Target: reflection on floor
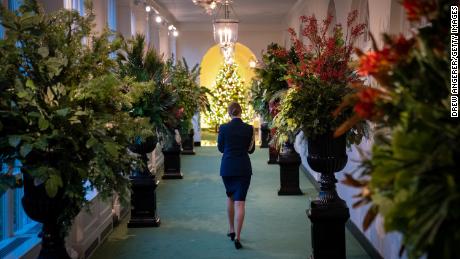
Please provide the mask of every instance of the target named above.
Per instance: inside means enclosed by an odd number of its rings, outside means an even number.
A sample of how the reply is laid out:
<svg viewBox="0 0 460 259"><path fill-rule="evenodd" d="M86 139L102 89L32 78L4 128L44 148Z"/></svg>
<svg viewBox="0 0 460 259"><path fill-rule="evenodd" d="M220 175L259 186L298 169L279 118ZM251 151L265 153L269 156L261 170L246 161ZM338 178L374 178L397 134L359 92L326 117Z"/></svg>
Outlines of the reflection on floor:
<svg viewBox="0 0 460 259"><path fill-rule="evenodd" d="M93 258L156 258L160 259L179 258L253 258L307 258L311 253L310 224L306 214L307 202L316 195L316 191L304 175L300 176L303 196L277 196L279 184L279 166L266 164L268 149L258 149L251 157L254 173L247 199L246 218L241 240L244 246L243 250L236 250L233 244L226 235L227 229L227 219L225 209L225 194L224 187L219 176L220 154L215 147L200 147L196 149L197 156L182 156L182 170L185 179L162 181L158 188L158 210L163 224L158 228L126 229L126 222L122 222L108 239L96 252ZM347 258L370 258L351 234L347 230Z"/></svg>

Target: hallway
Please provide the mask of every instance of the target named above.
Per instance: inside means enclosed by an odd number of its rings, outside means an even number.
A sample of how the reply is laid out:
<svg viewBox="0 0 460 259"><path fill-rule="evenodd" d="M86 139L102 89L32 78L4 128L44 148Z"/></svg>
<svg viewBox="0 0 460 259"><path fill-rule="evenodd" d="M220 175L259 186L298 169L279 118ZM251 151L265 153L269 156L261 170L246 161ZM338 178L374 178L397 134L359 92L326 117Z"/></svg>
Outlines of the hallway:
<svg viewBox="0 0 460 259"><path fill-rule="evenodd" d="M253 176L247 199L246 217L242 237L243 250L236 250L233 244L226 235L227 229L227 221L225 209L225 193L223 184L219 175L220 155L215 147L198 147L195 156L181 156L183 180L162 180L157 190L159 215L161 219L161 227L155 228L126 229L127 218L118 226L101 247L97 250L92 258L96 259L103 258L210 258L307 258L311 253L310 224L305 212L309 200L317 194L314 188L301 171L300 182L304 196L277 196L279 184L279 166L266 164L268 150L258 148L252 156ZM347 229L347 258L370 258Z"/></svg>

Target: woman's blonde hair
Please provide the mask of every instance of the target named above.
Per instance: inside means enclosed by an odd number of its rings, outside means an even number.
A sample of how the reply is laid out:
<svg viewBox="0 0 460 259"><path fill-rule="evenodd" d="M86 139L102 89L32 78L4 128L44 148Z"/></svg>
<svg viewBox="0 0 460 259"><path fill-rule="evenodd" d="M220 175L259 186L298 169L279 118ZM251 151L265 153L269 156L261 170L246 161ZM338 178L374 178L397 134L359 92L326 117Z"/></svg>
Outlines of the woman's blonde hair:
<svg viewBox="0 0 460 259"><path fill-rule="evenodd" d="M228 107L228 112L230 116L237 116L241 115L242 111L242 109L239 103L235 102L231 102Z"/></svg>

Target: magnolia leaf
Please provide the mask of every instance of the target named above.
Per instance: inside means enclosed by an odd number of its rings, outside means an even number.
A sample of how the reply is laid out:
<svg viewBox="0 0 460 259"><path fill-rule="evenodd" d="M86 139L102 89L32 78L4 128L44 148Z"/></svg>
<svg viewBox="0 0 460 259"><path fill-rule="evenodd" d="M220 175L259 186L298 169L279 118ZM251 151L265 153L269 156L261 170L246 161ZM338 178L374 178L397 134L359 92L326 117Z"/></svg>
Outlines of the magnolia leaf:
<svg viewBox="0 0 460 259"><path fill-rule="evenodd" d="M44 58L48 57L49 53L49 51L48 47L41 47L37 50L38 54L39 54Z"/></svg>
<svg viewBox="0 0 460 259"><path fill-rule="evenodd" d="M24 91L19 91L17 94L18 97L20 98L24 98L28 96L29 94L27 91L23 90Z"/></svg>
<svg viewBox="0 0 460 259"><path fill-rule="evenodd" d="M49 102L52 102L53 98L54 100L54 95L50 87L47 88L47 94L46 92Z"/></svg>
<svg viewBox="0 0 460 259"><path fill-rule="evenodd" d="M345 179L341 181L343 184L354 187L358 188L366 186L368 184L364 181L361 181L354 179L352 175L346 173L344 174L345 178Z"/></svg>
<svg viewBox="0 0 460 259"><path fill-rule="evenodd" d="M70 109L71 108L62 108L64 109L57 110L56 113L58 115L64 117L69 113Z"/></svg>
<svg viewBox="0 0 460 259"><path fill-rule="evenodd" d="M97 139L93 137L92 137L87 141L86 146L87 148L91 148L93 146L98 143Z"/></svg>
<svg viewBox="0 0 460 259"><path fill-rule="evenodd" d="M116 157L119 155L118 149L118 145L115 143L111 141L105 141L104 144L104 146L106 150L111 156Z"/></svg>
<svg viewBox="0 0 460 259"><path fill-rule="evenodd" d="M32 145L30 144L25 144L21 146L20 151L21 156L25 158L30 152L32 149Z"/></svg>
<svg viewBox="0 0 460 259"><path fill-rule="evenodd" d="M48 130L49 124L48 120L44 119L46 118L40 117L38 123L39 129L42 131L46 130L47 128Z"/></svg>
<svg viewBox="0 0 460 259"><path fill-rule="evenodd" d="M26 87L27 87L31 89L35 89L35 85L33 81L29 79L29 80L26 81Z"/></svg>
<svg viewBox="0 0 460 259"><path fill-rule="evenodd" d="M377 209L377 207L373 206L371 206L367 212L363 221L363 228L365 232L369 227L377 215L378 214Z"/></svg>
<svg viewBox="0 0 460 259"><path fill-rule="evenodd" d="M8 143L13 147L17 147L21 141L21 137L17 135L13 135L8 137Z"/></svg>
<svg viewBox="0 0 460 259"><path fill-rule="evenodd" d="M62 180L60 176L55 174L51 174L45 184L46 191L48 195L50 198L54 198L56 195L59 189L59 188L63 186L63 184Z"/></svg>
<svg viewBox="0 0 460 259"><path fill-rule="evenodd" d="M77 116L87 115L88 113L85 111L78 111L73 114Z"/></svg>

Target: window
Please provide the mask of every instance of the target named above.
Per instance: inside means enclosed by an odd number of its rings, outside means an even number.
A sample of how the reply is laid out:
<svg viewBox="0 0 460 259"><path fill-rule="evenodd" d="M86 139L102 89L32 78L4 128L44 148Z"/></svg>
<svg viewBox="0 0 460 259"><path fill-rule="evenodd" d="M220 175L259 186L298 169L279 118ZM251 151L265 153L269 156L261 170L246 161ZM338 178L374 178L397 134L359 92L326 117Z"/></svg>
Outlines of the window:
<svg viewBox="0 0 460 259"><path fill-rule="evenodd" d="M85 15L85 11L84 0L63 0L64 2L64 8L69 10L73 9L78 11L79 12L81 16L83 16Z"/></svg>
<svg viewBox="0 0 460 259"><path fill-rule="evenodd" d="M108 0L108 7L107 18L108 28L113 31L116 31L117 29L116 19L117 19L116 0Z"/></svg>
<svg viewBox="0 0 460 259"><path fill-rule="evenodd" d="M22 4L22 0L8 0L8 9L14 11L19 9L19 8Z"/></svg>
<svg viewBox="0 0 460 259"><path fill-rule="evenodd" d="M32 227L37 223L28 217L25 213L23 209L21 200L24 194L23 192L23 188L18 188L16 189L9 190L3 194L0 198L0 241L15 236L13 235L19 234ZM20 167L23 165L16 159L14 167L14 174L20 173ZM2 165L2 172L7 171L6 165Z"/></svg>

